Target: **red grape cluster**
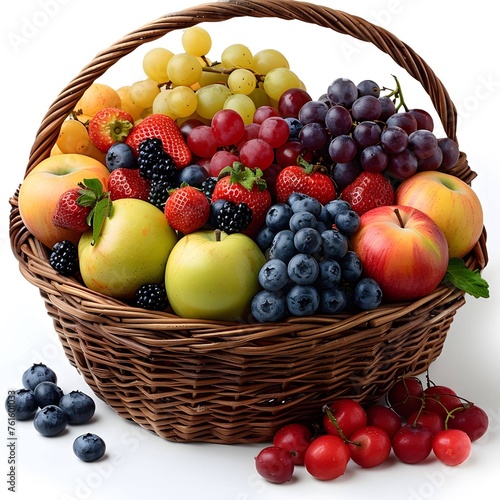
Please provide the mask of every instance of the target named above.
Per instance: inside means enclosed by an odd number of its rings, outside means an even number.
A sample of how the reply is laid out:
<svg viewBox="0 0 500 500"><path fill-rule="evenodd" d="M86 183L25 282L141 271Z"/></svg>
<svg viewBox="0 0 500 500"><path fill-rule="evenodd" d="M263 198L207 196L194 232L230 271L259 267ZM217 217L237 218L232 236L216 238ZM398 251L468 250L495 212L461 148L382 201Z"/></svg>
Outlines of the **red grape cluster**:
<svg viewBox="0 0 500 500"><path fill-rule="evenodd" d="M292 478L295 467L303 465L311 476L319 480L332 480L344 474L350 461L363 468L372 468L385 462L392 453L403 463L412 464L421 463L432 454L440 461L449 466L459 465L467 459L471 451L471 444L486 433L489 422L486 412L476 405L460 397L451 388L429 383L425 389L417 377L404 377L396 381L386 395L386 404L378 404L365 407L351 399L341 398L324 407L321 425L313 432L312 428L302 423L287 424L275 434L272 445L261 450L256 458L256 470L266 480L276 483L284 483Z"/></svg>

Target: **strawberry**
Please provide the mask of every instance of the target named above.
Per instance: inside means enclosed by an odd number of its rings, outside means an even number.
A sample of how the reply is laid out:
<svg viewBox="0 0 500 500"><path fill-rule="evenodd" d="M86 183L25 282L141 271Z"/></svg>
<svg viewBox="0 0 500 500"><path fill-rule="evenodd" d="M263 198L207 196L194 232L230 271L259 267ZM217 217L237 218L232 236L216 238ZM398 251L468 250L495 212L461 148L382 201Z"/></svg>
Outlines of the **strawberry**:
<svg viewBox="0 0 500 500"><path fill-rule="evenodd" d="M278 203L286 203L290 195L294 193L301 193L317 199L323 205L336 198L336 189L332 180L323 167L313 165L299 159L298 165L291 165L284 168L280 171L276 179L275 184L276 197Z"/></svg>
<svg viewBox="0 0 500 500"><path fill-rule="evenodd" d="M61 195L57 202L55 210L52 215L52 223L56 226L78 232L84 232L90 227L87 222L87 218L91 210L91 205L86 206L79 203L83 190L79 186L68 190Z"/></svg>
<svg viewBox="0 0 500 500"><path fill-rule="evenodd" d="M88 131L89 137L94 146L102 152L106 153L113 144L117 142L124 142L129 133L133 129L134 123L133 117L127 112L118 108L108 107L102 109L95 114L88 124Z"/></svg>
<svg viewBox="0 0 500 500"><path fill-rule="evenodd" d="M342 191L341 198L349 203L352 209L360 215L373 208L380 206L390 205L394 204L395 198L394 190L389 180L381 173L361 172L357 178Z"/></svg>
<svg viewBox="0 0 500 500"><path fill-rule="evenodd" d="M122 198L135 198L147 201L150 189L150 181L141 176L138 168L133 169L124 167L113 170L110 174L108 180L108 188L111 200L116 200Z"/></svg>
<svg viewBox="0 0 500 500"><path fill-rule="evenodd" d="M174 120L168 116L160 114L152 114L145 118L135 125L131 132L126 139L126 143L132 147L137 158L139 152L138 149L141 142L149 138L157 138L161 140L165 152L172 157L177 167L183 167L188 165L191 161L192 155L178 126Z"/></svg>
<svg viewBox="0 0 500 500"><path fill-rule="evenodd" d="M188 234L198 230L207 222L210 214L210 204L208 199L202 191L192 186L185 185L178 188L172 191L166 201L164 212L170 226L174 229L184 234Z"/></svg>
<svg viewBox="0 0 500 500"><path fill-rule="evenodd" d="M244 166L239 162L235 162L232 167L227 167L221 170L220 177L215 186L212 196L212 203L220 199L233 202L237 204L246 203L252 212L252 220L248 227L242 232L249 236L254 237L265 222L266 212L271 205L271 194L267 189L265 180L263 178L263 172L259 169L252 169Z"/></svg>

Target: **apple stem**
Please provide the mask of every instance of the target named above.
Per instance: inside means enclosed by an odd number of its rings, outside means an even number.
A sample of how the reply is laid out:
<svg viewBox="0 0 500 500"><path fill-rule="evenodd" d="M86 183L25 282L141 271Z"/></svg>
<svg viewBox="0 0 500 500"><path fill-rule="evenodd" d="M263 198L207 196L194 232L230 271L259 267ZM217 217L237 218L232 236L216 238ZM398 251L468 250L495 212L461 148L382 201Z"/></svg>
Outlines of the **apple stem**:
<svg viewBox="0 0 500 500"><path fill-rule="evenodd" d="M219 242L221 241L221 230L219 229L215 229L215 233L216 241Z"/></svg>
<svg viewBox="0 0 500 500"><path fill-rule="evenodd" d="M400 212L398 208L395 208L394 211L397 217L401 227L404 228L404 222L401 216Z"/></svg>

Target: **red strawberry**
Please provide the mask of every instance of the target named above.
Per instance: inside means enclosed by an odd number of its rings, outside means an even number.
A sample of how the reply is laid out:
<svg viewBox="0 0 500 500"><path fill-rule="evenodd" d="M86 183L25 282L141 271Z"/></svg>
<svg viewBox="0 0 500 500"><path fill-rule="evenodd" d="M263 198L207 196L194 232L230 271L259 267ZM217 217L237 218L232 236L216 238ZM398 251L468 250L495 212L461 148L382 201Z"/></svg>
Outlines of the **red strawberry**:
<svg viewBox="0 0 500 500"><path fill-rule="evenodd" d="M212 203L220 199L233 202L237 204L246 203L252 211L252 220L250 224L243 233L249 236L255 236L265 221L267 211L271 205L271 196L269 191L267 190L266 183L262 176L263 174L260 169L252 169L245 167L239 162L235 162L232 167L226 167L221 171L221 175L230 174L218 179L212 195Z"/></svg>
<svg viewBox="0 0 500 500"><path fill-rule="evenodd" d="M164 212L170 226L174 229L184 234L189 234L201 228L208 220L210 213L210 204L208 199L202 191L192 186L184 186L174 190L166 200Z"/></svg>
<svg viewBox="0 0 500 500"><path fill-rule="evenodd" d="M394 190L389 180L381 173L362 172L357 178L342 191L341 198L349 203L354 211L361 215L372 208L394 204L395 198Z"/></svg>
<svg viewBox="0 0 500 500"><path fill-rule="evenodd" d="M109 107L99 110L90 121L88 125L88 131L89 137L94 146L102 152L106 153L112 144L119 142L123 142L133 128L134 124L133 117L127 112L118 108Z"/></svg>
<svg viewBox="0 0 500 500"><path fill-rule="evenodd" d="M174 120L168 116L160 114L152 114L140 121L132 130L126 139L126 143L133 148L134 152L137 157L139 144L144 140L150 138L156 138L161 139L164 151L171 156L177 167L183 167L188 165L191 161L192 155L178 126Z"/></svg>
<svg viewBox="0 0 500 500"><path fill-rule="evenodd" d="M333 181L323 168L299 160L299 165L293 165L283 168L276 178L275 188L277 201L279 203L286 203L290 195L294 193L300 193L305 194L314 198L324 205L336 197L336 190Z"/></svg>
<svg viewBox="0 0 500 500"><path fill-rule="evenodd" d="M78 187L77 188L73 188L63 193L58 200L55 210L52 216L53 225L78 232L84 232L90 227L87 222L87 218L92 209L90 205L85 206L79 203L81 199L84 190Z"/></svg>
<svg viewBox="0 0 500 500"><path fill-rule="evenodd" d="M111 200L115 200L123 198L135 198L147 201L150 189L150 181L141 176L138 168L117 168L110 173L108 180L108 188Z"/></svg>

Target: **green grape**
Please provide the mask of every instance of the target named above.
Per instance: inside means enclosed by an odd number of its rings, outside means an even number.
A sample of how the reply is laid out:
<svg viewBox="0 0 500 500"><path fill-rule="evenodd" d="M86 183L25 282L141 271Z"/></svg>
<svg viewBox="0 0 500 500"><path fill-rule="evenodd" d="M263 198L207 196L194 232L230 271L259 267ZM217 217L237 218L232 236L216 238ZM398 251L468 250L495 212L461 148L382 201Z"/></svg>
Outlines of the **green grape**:
<svg viewBox="0 0 500 500"><path fill-rule="evenodd" d="M203 87L212 84L220 84L218 83L226 84L228 80L228 74L217 72L219 71L206 71L204 70L201 77L199 81L200 87ZM210 67L216 70L224 70L221 64L215 64Z"/></svg>
<svg viewBox="0 0 500 500"><path fill-rule="evenodd" d="M198 26L194 26L185 30L182 36L182 45L186 53L196 56L203 56L207 55L211 48L212 42L210 35L206 30Z"/></svg>
<svg viewBox="0 0 500 500"><path fill-rule="evenodd" d="M222 109L227 98L231 93L228 87L222 84L211 84L200 88L196 93L197 99L197 105L196 112L205 119L212 119L216 112Z"/></svg>
<svg viewBox="0 0 500 500"><path fill-rule="evenodd" d="M173 112L170 106L169 97L172 90L168 89L162 89L161 91L155 98L152 105L152 113L157 114L161 114L166 115L172 118L172 119L176 119L178 117Z"/></svg>
<svg viewBox="0 0 500 500"><path fill-rule="evenodd" d="M186 117L194 113L197 108L197 95L190 87L184 86L179 86L174 88L169 92L168 103L171 111L178 117Z"/></svg>
<svg viewBox="0 0 500 500"><path fill-rule="evenodd" d="M303 88L303 84L296 74L288 68L274 68L266 76L264 82L264 89L270 98L276 101L278 101L283 92L291 88Z"/></svg>
<svg viewBox="0 0 500 500"><path fill-rule="evenodd" d="M230 90L235 94L240 94L249 95L256 87L257 82L255 76L252 72L247 69L240 68L232 71L229 76L227 82Z"/></svg>
<svg viewBox="0 0 500 500"><path fill-rule="evenodd" d="M174 85L182 85L189 86L198 82L202 75L202 65L196 56L186 53L180 53L174 55L170 60L167 66L167 71L169 79Z"/></svg>
<svg viewBox="0 0 500 500"><path fill-rule="evenodd" d="M290 68L289 63L285 56L280 52L274 49L265 49L258 52L254 55L254 68L256 73L263 75L267 75L267 73L273 69L278 68Z"/></svg>
<svg viewBox="0 0 500 500"><path fill-rule="evenodd" d="M256 108L254 103L251 98L243 94L234 94L229 96L228 96L223 105L223 109L231 109L239 113L243 120L246 126L247 125L253 122L253 118Z"/></svg>
<svg viewBox="0 0 500 500"><path fill-rule="evenodd" d="M234 44L225 48L221 56L221 62L223 67L227 69L240 68L253 69L254 63L253 56L249 48L242 44Z"/></svg>
<svg viewBox="0 0 500 500"><path fill-rule="evenodd" d="M169 61L174 55L169 49L158 47L150 50L146 53L143 59L143 69L147 77L159 83L163 83L168 82L167 66Z"/></svg>
<svg viewBox="0 0 500 500"><path fill-rule="evenodd" d="M148 78L148 79L137 81L133 83L130 87L130 97L132 101L135 105L140 107L144 109L151 106L156 96L159 94L160 90L157 82L153 80Z"/></svg>
<svg viewBox="0 0 500 500"><path fill-rule="evenodd" d="M254 103L256 108L258 108L262 106L268 106L272 103L269 97L264 90L264 89L257 87L249 94L249 96L252 100Z"/></svg>

